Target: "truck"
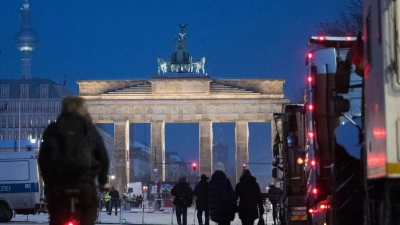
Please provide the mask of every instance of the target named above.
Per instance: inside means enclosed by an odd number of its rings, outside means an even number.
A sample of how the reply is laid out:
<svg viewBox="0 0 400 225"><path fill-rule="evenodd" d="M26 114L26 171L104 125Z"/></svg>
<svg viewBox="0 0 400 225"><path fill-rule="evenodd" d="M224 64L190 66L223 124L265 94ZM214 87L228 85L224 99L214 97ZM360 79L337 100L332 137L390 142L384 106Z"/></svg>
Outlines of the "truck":
<svg viewBox="0 0 400 225"><path fill-rule="evenodd" d="M365 195L363 207L365 219L365 224L374 225L400 224L400 98L400 54L399 50L400 42L398 33L400 28L400 5L398 1L386 0L375 1L371 0L363 0L363 17L364 25L362 39L354 57L364 81L363 100L363 125L362 129L363 145L361 157L363 187L365 191Z"/></svg>
<svg viewBox="0 0 400 225"><path fill-rule="evenodd" d="M0 152L0 222L7 222L11 220L14 212L17 214L35 214L40 204L39 183L39 175L37 161L37 153L33 151L25 151L21 152Z"/></svg>
<svg viewBox="0 0 400 225"><path fill-rule="evenodd" d="M273 166L275 167L273 171L273 177L277 179L278 169L281 171L282 193L281 199L283 200L280 209L281 209L280 216L281 223L292 225L290 224L304 225L308 224L308 219L306 193L305 177L302 164L299 160L304 159L304 151L302 147L304 144L304 104L284 104L282 107L282 113L274 113L274 122L282 128L277 130L276 142L273 148Z"/></svg>
<svg viewBox="0 0 400 225"><path fill-rule="evenodd" d="M360 153L361 149L360 135L361 123L362 78L355 73L356 66L352 64L348 57L348 53L357 42L357 37L351 37L311 36L308 41L312 50L306 55L306 70L304 94L304 101L300 104L289 104L283 106L282 113L274 115L275 123L281 125L280 134L282 138L274 146L274 166L273 177L277 177L276 168L280 169L283 188L283 194L281 204L281 223L286 224L310 224L314 225L335 224L362 224L362 215L363 193L361 181Z"/></svg>
<svg viewBox="0 0 400 225"><path fill-rule="evenodd" d="M142 182L132 182L128 183L125 189L125 195L127 198L127 203L134 207L138 207L142 202L144 197L143 195ZM134 200L133 196L137 196L136 197ZM141 196L141 198L136 198L139 196Z"/></svg>

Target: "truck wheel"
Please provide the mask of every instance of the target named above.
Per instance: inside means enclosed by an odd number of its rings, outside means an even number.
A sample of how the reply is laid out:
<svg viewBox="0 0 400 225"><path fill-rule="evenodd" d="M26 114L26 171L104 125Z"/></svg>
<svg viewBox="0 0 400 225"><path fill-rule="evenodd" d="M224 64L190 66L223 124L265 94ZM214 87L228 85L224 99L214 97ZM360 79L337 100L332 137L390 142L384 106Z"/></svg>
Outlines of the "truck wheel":
<svg viewBox="0 0 400 225"><path fill-rule="evenodd" d="M0 221L1 223L5 222L9 222L12 218L13 214L11 210L10 210L5 206L0 204Z"/></svg>

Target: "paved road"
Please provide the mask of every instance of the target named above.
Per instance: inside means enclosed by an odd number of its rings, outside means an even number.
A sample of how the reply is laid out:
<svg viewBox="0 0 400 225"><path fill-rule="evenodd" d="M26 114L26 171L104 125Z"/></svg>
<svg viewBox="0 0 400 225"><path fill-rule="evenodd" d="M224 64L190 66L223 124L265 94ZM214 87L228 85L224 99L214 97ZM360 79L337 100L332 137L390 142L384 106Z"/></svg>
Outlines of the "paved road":
<svg viewBox="0 0 400 225"><path fill-rule="evenodd" d="M155 212L151 210L147 209L132 209L129 211L123 211L116 216L115 216L114 212L112 215L107 215L105 211L99 212L97 224L149 224L172 225L177 225L175 213L174 215L171 208L164 208L163 207L164 211L159 211ZM16 225L35 224L48 224L48 214L30 215L21 215L17 214L8 224ZM198 225L197 217L195 220L195 215L194 208L188 208L188 225ZM272 213L268 212L267 214L264 214L264 219L266 219L268 225L272 224ZM241 225L241 222L237 214L236 215L235 220L231 222L231 225ZM214 222L210 221L210 225L214 225ZM257 224L257 221L254 222Z"/></svg>

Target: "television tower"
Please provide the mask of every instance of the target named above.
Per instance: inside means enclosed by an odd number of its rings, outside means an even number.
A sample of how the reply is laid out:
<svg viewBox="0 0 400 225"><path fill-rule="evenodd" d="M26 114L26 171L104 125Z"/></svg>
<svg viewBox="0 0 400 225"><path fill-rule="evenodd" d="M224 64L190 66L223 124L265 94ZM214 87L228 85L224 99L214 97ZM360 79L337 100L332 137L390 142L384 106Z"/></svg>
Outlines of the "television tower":
<svg viewBox="0 0 400 225"><path fill-rule="evenodd" d="M28 0L24 0L23 8L21 8L21 27L19 31L15 34L14 39L15 44L18 49L22 54L21 58L22 64L22 79L31 79L31 68L30 64L31 60L31 53L37 45L39 40L36 32L31 26L31 15Z"/></svg>

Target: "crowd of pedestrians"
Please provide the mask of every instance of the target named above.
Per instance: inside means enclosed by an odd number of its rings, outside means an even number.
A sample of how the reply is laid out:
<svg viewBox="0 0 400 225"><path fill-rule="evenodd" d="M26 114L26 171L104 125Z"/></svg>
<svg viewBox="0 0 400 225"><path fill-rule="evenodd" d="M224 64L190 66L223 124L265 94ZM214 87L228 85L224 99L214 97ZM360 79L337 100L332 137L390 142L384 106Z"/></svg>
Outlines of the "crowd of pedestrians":
<svg viewBox="0 0 400 225"><path fill-rule="evenodd" d="M192 203L194 195L196 198L195 208L197 211L197 217L199 225L209 225L210 220L220 225L229 225L234 219L237 212L243 225L253 225L255 220L260 218L258 224L264 224L263 216L264 210L263 201L260 188L255 178L248 169L245 169L234 189L229 179L222 170L216 170L211 176L211 180L204 174L200 176L200 181L195 187L193 191L190 187L185 176L179 179L179 183L175 185L171 191L171 195L174 196L173 204L175 205L178 225L187 225L187 209Z"/></svg>

